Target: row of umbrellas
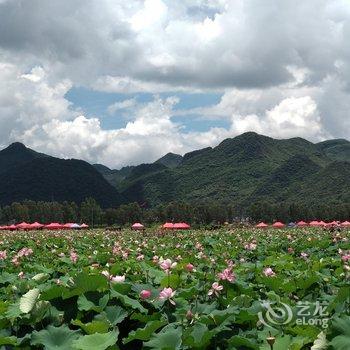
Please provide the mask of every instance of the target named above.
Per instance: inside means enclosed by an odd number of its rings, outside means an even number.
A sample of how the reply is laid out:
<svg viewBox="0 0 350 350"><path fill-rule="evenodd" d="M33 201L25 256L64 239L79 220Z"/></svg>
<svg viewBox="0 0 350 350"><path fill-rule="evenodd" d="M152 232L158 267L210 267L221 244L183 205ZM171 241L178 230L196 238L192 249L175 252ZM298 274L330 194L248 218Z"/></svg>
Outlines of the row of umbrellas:
<svg viewBox="0 0 350 350"><path fill-rule="evenodd" d="M22 223L15 225L4 226L0 226L0 230L8 230L12 231L17 230L30 230L47 229L51 230L68 229L87 229L89 226L84 223L80 225L76 223L67 223L63 224L57 223L51 223L46 225L38 222L31 223L22 222Z"/></svg>
<svg viewBox="0 0 350 350"><path fill-rule="evenodd" d="M190 229L190 225L186 223L183 222L179 223L173 223L167 222L161 226L164 229L172 229L185 230ZM132 225L132 229L137 230L142 230L145 228L142 224L137 222Z"/></svg>
<svg viewBox="0 0 350 350"><path fill-rule="evenodd" d="M339 221L334 221L326 223L327 222L321 221L312 221L308 223L304 221L298 221L300 222L288 224L290 225L287 226L308 227L306 226L313 227L328 227L337 226L346 227L350 227L350 222L348 221L341 222ZM272 223L272 227L277 228L284 228L286 225L283 223L278 221L273 224ZM258 228L265 228L269 227L269 225L263 222L261 222L255 226Z"/></svg>

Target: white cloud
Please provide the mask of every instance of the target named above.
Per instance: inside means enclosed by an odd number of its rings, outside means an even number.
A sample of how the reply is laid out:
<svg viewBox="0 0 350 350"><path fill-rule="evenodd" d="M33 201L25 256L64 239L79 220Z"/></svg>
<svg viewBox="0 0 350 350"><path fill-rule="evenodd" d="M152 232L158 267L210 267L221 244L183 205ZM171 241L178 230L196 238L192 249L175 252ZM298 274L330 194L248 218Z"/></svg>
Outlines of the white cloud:
<svg viewBox="0 0 350 350"><path fill-rule="evenodd" d="M82 1L55 0L43 3L35 0L12 0L0 4L0 49L13 60L31 65L40 63L49 69L52 76L70 78L74 84L86 85L99 88L98 79L104 77L118 85L125 83L130 89L136 82L154 86L152 92L157 92L157 85L189 89L263 88L298 80L301 75L295 76L289 67L294 67L294 71L308 70L311 84L315 84L331 74L349 81L350 53L347 42L349 32L350 6L346 0L334 2L323 0L311 0L306 3L289 0L278 2L270 0L262 7L259 0L191 1L139 0L121 1L101 0L97 2L90 0Z"/></svg>
<svg viewBox="0 0 350 350"><path fill-rule="evenodd" d="M167 11L167 7L162 0L144 0L143 8L138 11L131 17L130 21L132 29L138 32L146 29L153 26L160 25L162 21L166 17Z"/></svg>
<svg viewBox="0 0 350 350"><path fill-rule="evenodd" d="M262 134L280 138L302 137L316 141L319 141L329 137L329 134L323 129L315 101L308 96L297 98L287 98L283 100L277 105L270 110L266 111L265 115L259 117L253 114L244 116L237 115L232 117L232 127L238 134L249 131L255 131Z"/></svg>
<svg viewBox="0 0 350 350"><path fill-rule="evenodd" d="M128 99L118 102L116 102L112 104L107 107L107 112L112 115L116 113L118 111L132 108L133 107L136 105L136 99L134 98L130 99Z"/></svg>
<svg viewBox="0 0 350 350"><path fill-rule="evenodd" d="M0 138L3 145L11 141L15 141L25 132L30 133L32 128L37 127L53 119L62 120L73 118L75 114L70 108L70 102L64 98L65 93L73 86L68 80L63 80L55 84L49 83L45 73L40 67L34 67L29 73L25 74L16 66L12 64L4 62L0 62L0 80L1 84L0 95Z"/></svg>
<svg viewBox="0 0 350 350"><path fill-rule="evenodd" d="M65 157L75 157L116 167L153 160L169 151L181 153L220 142L223 138L234 136L244 131L253 130L276 137L302 136L314 140L330 137L350 137L350 47L347 42L350 32L350 4L346 1L312 0L305 2L267 0L262 7L260 0L195 0L173 1L163 0L131 1L55 0L43 2L35 0L0 1L0 137L3 147L9 142L19 140L41 151ZM128 124L122 129L103 130L98 116L82 115L81 111L74 108L65 96L72 86L81 86L101 91L124 93L147 92L156 95L150 103L140 104L128 95L124 101L111 104L107 110L110 114L127 113ZM181 110L174 108L178 101L174 98L162 99L156 93L167 92L174 96L179 92L222 92L220 103L209 107ZM224 119L230 123L228 128L212 128L206 132L185 132L181 124L176 122L176 115L198 114L200 119Z"/></svg>

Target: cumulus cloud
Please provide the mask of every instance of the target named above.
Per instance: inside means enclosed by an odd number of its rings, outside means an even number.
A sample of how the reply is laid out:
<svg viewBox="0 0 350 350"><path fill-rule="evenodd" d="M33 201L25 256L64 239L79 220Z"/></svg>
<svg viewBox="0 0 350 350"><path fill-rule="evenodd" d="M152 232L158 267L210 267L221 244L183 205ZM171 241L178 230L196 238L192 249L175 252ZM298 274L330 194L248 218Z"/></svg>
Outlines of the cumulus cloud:
<svg viewBox="0 0 350 350"><path fill-rule="evenodd" d="M320 118L315 101L309 96L297 98L288 98L283 100L276 106L270 110L267 110L265 114L261 117L254 114L243 116L232 116L232 127L236 132L241 133L253 130L261 134L273 136L281 138L297 137L297 136L315 140L322 140L329 136L322 127L320 122Z"/></svg>
<svg viewBox="0 0 350 350"><path fill-rule="evenodd" d="M64 98L65 93L73 86L69 80L63 80L55 84L50 84L45 72L39 67L33 68L29 73L25 74L16 66L12 64L4 62L0 62L0 79L1 83L0 96L0 138L3 145L18 138L25 133L31 133L33 128L39 128L41 124L51 121L52 119L63 120L72 118L75 114L70 108L70 102Z"/></svg>
<svg viewBox="0 0 350 350"><path fill-rule="evenodd" d="M36 0L12 0L0 4L0 45L7 54L16 54L19 60L40 61L51 70L53 75L66 76L78 82L94 86L97 79L104 76L116 79L116 83L124 79L131 82L160 83L176 89L180 87L207 89L215 89L229 87L264 87L281 84L294 79L288 67L292 66L310 69L310 83L314 84L330 74L344 76L349 70L349 52L346 43L349 32L350 5L344 0L335 2L312 0L305 2L289 0L277 3L273 0L266 1L262 7L260 0L236 1L190 1L178 2L162 0L132 1L127 2L103 0L97 2L92 0L71 2L67 0L43 2Z"/></svg>
<svg viewBox="0 0 350 350"><path fill-rule="evenodd" d="M350 47L347 43L350 32L350 6L347 0L334 1L320 0L301 1L287 0L282 2L253 0L186 0L182 1L154 0L139 1L83 0L72 1L0 0L0 135L2 146L12 141L20 140L41 151L64 157L75 157L116 167L154 160L169 151L181 153L220 142L223 138L234 136L244 131L252 130L275 137L302 136L315 141L330 137L350 137ZM129 94L124 100L105 107L110 115L127 114L128 122L124 128L104 130L98 115L84 114L67 100L66 95L71 88L78 86L101 91ZM179 110L177 93L219 93L223 95L217 105ZM186 132L177 117L192 114L210 120L223 119L229 123L227 128L214 127L204 132ZM141 104L130 94L140 92L155 94L152 102ZM162 98L157 95L165 92L172 97Z"/></svg>

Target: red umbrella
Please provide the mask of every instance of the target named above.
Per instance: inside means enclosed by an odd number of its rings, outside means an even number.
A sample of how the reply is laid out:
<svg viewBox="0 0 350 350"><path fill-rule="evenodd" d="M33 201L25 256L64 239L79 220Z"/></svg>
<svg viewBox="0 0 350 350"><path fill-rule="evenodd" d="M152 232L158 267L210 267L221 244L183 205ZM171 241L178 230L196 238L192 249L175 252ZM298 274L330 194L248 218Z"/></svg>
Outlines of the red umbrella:
<svg viewBox="0 0 350 350"><path fill-rule="evenodd" d="M132 225L132 229L135 230L142 230L144 229L144 225L141 225L143 224L136 222L138 223L135 223Z"/></svg>
<svg viewBox="0 0 350 350"><path fill-rule="evenodd" d="M35 230L41 229L45 226L42 224L37 222L33 222L35 223L30 224L30 229Z"/></svg>
<svg viewBox="0 0 350 350"><path fill-rule="evenodd" d="M257 224L256 227L257 228L267 228L268 226L266 223L262 222L261 222Z"/></svg>
<svg viewBox="0 0 350 350"><path fill-rule="evenodd" d="M303 227L309 225L307 223L303 221L299 221L297 224L298 227Z"/></svg>
<svg viewBox="0 0 350 350"><path fill-rule="evenodd" d="M71 226L75 224L72 223L67 223L63 225L63 228L67 229L71 229L73 227Z"/></svg>
<svg viewBox="0 0 350 350"><path fill-rule="evenodd" d="M275 222L272 226L272 227L277 228L284 228L285 226L285 224L281 222Z"/></svg>
<svg viewBox="0 0 350 350"><path fill-rule="evenodd" d="M7 229L12 231L17 229L17 226L13 224L9 226L8 225Z"/></svg>
<svg viewBox="0 0 350 350"><path fill-rule="evenodd" d="M84 223L80 225L80 228L85 229L89 228L90 227L86 224Z"/></svg>
<svg viewBox="0 0 350 350"><path fill-rule="evenodd" d="M341 226L346 227L350 226L350 222L349 221L345 221L341 223Z"/></svg>
<svg viewBox="0 0 350 350"><path fill-rule="evenodd" d="M56 230L64 228L64 226L58 223L51 223L47 225L45 225L46 230L47 229L52 230Z"/></svg>
<svg viewBox="0 0 350 350"><path fill-rule="evenodd" d="M173 226L174 229L178 229L185 230L190 229L190 225L189 225L186 223L175 223Z"/></svg>
<svg viewBox="0 0 350 350"><path fill-rule="evenodd" d="M320 223L317 221L311 221L309 224L309 226L316 227L320 226Z"/></svg>
<svg viewBox="0 0 350 350"><path fill-rule="evenodd" d="M30 224L26 223L27 222L23 222L17 225L16 226L17 229L21 229L25 230L30 229Z"/></svg>
<svg viewBox="0 0 350 350"><path fill-rule="evenodd" d="M174 228L174 224L172 223L168 223L168 222L164 224L163 224L162 228L167 229L173 229Z"/></svg>

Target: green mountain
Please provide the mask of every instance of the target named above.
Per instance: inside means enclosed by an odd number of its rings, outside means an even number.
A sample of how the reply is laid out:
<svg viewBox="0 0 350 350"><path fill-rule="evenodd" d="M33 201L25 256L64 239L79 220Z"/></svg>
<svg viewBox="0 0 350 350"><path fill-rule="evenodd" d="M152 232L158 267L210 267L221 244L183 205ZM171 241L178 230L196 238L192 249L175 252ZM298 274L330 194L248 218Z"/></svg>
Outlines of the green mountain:
<svg viewBox="0 0 350 350"><path fill-rule="evenodd" d="M258 200L279 201L288 201L299 199L305 202L324 201L339 201L344 198L345 184L350 188L350 178L344 177L350 157L346 158L344 165L338 169L339 163L332 163L339 156L334 148L331 158L327 152L328 147L321 146L299 138L279 140L249 132L234 138L225 140L216 147L203 149L186 154L178 165L170 168L166 167L158 169L151 165L138 166L118 184L118 188L128 201L134 201L147 204L151 206L176 200L199 202L210 200L235 203L244 206ZM337 180L338 187L329 192L323 190L332 179ZM344 157L343 146L338 152ZM328 175L327 179L322 177L326 170Z"/></svg>
<svg viewBox="0 0 350 350"><path fill-rule="evenodd" d="M305 155L295 155L284 162L268 176L266 180L262 184L258 186L249 198L250 203L251 202L258 199L266 199L267 197L271 200L276 201L282 201L286 198L290 199L301 192L304 185L305 179L310 178L317 174L323 168L318 164Z"/></svg>
<svg viewBox="0 0 350 350"><path fill-rule="evenodd" d="M161 164L168 168L172 168L176 167L182 162L183 158L181 155L176 154L169 152L171 153L168 153L164 156L159 159L154 163L159 164Z"/></svg>
<svg viewBox="0 0 350 350"><path fill-rule="evenodd" d="M124 167L119 170L111 169L101 164L94 164L95 169L99 171L110 184L116 188L119 189L125 179L128 182L132 182L136 178L140 176L168 168L175 168L182 162L183 158L182 156L177 154L172 153L168 153L156 161L152 164L141 164L137 166L128 166ZM125 182L122 186L125 187Z"/></svg>
<svg viewBox="0 0 350 350"><path fill-rule="evenodd" d="M317 144L318 148L322 151L330 158L336 161L349 161L350 157L350 142L344 139L337 139L333 140L330 140L322 142Z"/></svg>
<svg viewBox="0 0 350 350"><path fill-rule="evenodd" d="M0 152L0 174L16 166L33 160L39 158L49 157L49 156L34 151L28 148L24 145L18 142L12 144Z"/></svg>
<svg viewBox="0 0 350 350"><path fill-rule="evenodd" d="M0 162L1 166L0 179L0 204L3 205L22 200L29 199L37 201L74 201L78 203L82 202L86 197L93 197L103 207L115 206L123 202L123 198L114 187L111 186L95 168L88 163L80 160L64 160L37 153L27 148L23 144L15 143L0 152Z"/></svg>
<svg viewBox="0 0 350 350"><path fill-rule="evenodd" d="M182 156L170 153L153 163L127 167L118 170L114 170L100 164L91 165L81 160L63 160L33 151L18 143L13 144L0 152L0 205L27 199L49 201L74 201L78 203L89 197L93 197L104 207L116 206L128 202L137 202L151 206L176 201L195 203L210 201L235 204L244 207L258 201L267 201L272 203L289 202L301 202L307 204L350 203L350 163L349 142L345 140L330 140L315 144L300 138L279 140L251 132L223 141L217 146L194 151Z"/></svg>
<svg viewBox="0 0 350 350"><path fill-rule="evenodd" d="M305 180L304 185L300 191L301 192L295 194L295 198L301 199L307 198L308 202L315 203L323 202L334 203L350 203L350 162L344 161L335 161L330 163L325 167Z"/></svg>
<svg viewBox="0 0 350 350"><path fill-rule="evenodd" d="M118 189L118 188L120 184L125 178L131 174L131 171L136 167L134 166L128 166L124 167L119 170L111 169L101 164L94 164L93 166L97 171L103 175L103 176L108 182L110 184L114 187Z"/></svg>

